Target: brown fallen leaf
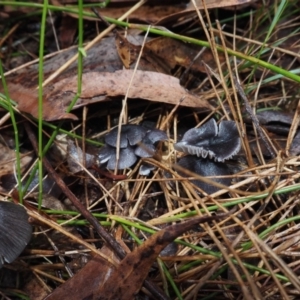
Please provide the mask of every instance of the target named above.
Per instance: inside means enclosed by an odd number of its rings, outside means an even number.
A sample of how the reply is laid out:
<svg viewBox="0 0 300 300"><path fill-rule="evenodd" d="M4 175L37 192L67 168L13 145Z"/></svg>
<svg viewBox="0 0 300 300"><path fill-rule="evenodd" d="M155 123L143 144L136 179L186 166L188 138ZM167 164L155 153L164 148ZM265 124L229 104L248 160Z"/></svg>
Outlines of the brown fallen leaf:
<svg viewBox="0 0 300 300"><path fill-rule="evenodd" d="M102 258L98 256L94 256L84 267L71 278L63 284L56 288L52 293L48 295L45 299L46 300L68 299L70 297L70 293L72 290L72 300L78 300L87 299L91 292L98 289L99 285L101 285L104 280L105 282L105 276L111 272L113 266ZM101 250L106 256L110 256L113 260L117 261L117 258L113 254L108 248L104 246Z"/></svg>
<svg viewBox="0 0 300 300"><path fill-rule="evenodd" d="M145 52L149 55L150 53L154 54L160 58L172 69L176 67L176 65L191 69L192 71L206 73L206 70L202 62L203 61L207 64L214 69L216 65L214 58L210 49L205 49L198 58L194 61L194 59L202 48L196 45L186 43L173 39L165 37L159 37L152 40L146 43L145 48ZM219 53L218 56L221 63L225 61L225 56L221 53Z"/></svg>
<svg viewBox="0 0 300 300"><path fill-rule="evenodd" d="M224 215L220 216L206 216L193 218L185 222L169 226L153 235L140 246L130 253L119 263L118 267L113 266L100 257L94 257L74 276L65 283L57 288L49 295L44 300L68 299L72 290L72 300L93 299L104 299L123 300L134 299L134 295L140 290L141 286L146 278L153 263L164 248L168 245L176 238L200 223L209 222L213 220L217 220L226 216ZM112 259L117 262L116 258L108 248L104 247L102 251L107 256L111 256Z"/></svg>
<svg viewBox="0 0 300 300"><path fill-rule="evenodd" d="M211 105L205 100L187 91L179 84L179 80L174 77L160 73L144 71L137 71L128 94L129 98L139 98L159 102L167 103L176 105L183 99L182 106L201 108L205 110L211 110ZM120 70L113 73L107 72L91 72L82 75L82 93L75 106L74 109L86 105L106 100L108 95L109 97L125 95L129 86L133 70ZM73 75L57 82L49 85L44 88L43 110L43 119L49 121L64 119L76 119L76 116L70 113L65 112L77 92L77 76ZM37 92L18 84L10 84L10 97L18 103L18 110L28 113L37 118L38 116L38 101Z"/></svg>
<svg viewBox="0 0 300 300"><path fill-rule="evenodd" d="M125 37L121 34L117 32L116 35L116 47L120 58L123 64L126 69L134 69L136 65L138 60L138 63L137 69L145 71L152 71L171 75L171 69L167 66L163 60L159 58L156 54L152 53L145 48L144 48L141 56L139 60L138 59L139 54L142 50L141 42L142 44L144 39L137 41L135 36L127 36Z"/></svg>
<svg viewBox="0 0 300 300"><path fill-rule="evenodd" d="M145 44L138 68L139 70L154 71L171 75L171 70L178 66L188 68L192 71L206 73L206 70L203 64L203 61L214 69L216 65L214 58L210 49L204 49L197 45L181 42L181 41L166 37L159 37L152 39ZM122 60L123 64L127 69L131 68L132 69L136 61L141 50L141 44L136 45L130 42L130 40L134 40L135 37L129 36L126 38L119 33L116 33L116 45L120 59ZM221 53L219 53L219 59L221 63L225 61L225 56ZM199 51L201 51L201 55L197 57Z"/></svg>
<svg viewBox="0 0 300 300"><path fill-rule="evenodd" d="M176 238L200 223L203 223L222 218L221 216L205 216L203 217L196 217L185 222L169 226L153 235L140 246L126 256L121 262L118 267L109 274L107 274L106 280L95 292L94 290L89 299L97 300L121 300L134 299L134 295L140 290L142 284L146 278L153 263L163 249Z"/></svg>
<svg viewBox="0 0 300 300"><path fill-rule="evenodd" d="M116 35L116 46L119 56L122 61L125 68L129 69L134 69L136 65L138 56L141 50L142 54L138 63L137 70L150 71L171 75L171 68L174 68L169 66L168 60L165 60L165 58L158 55L153 51L149 50L146 45L142 51L142 44L144 39L137 40L137 36L127 35L125 38L122 34L118 33ZM163 49L169 45L161 45Z"/></svg>
<svg viewBox="0 0 300 300"><path fill-rule="evenodd" d="M129 42L126 38L121 35L120 33L116 32L116 38L115 42L118 53L119 56L122 61L125 68L129 69L131 64L137 59L139 52L141 48L140 46L137 46L130 43Z"/></svg>
<svg viewBox="0 0 300 300"><path fill-rule="evenodd" d="M134 75L134 78L128 94L128 98L139 98L159 102L167 103L176 105L183 99L181 105L189 107L200 108L207 110L211 109L210 104L205 100L185 90L179 83L177 78L167 75L159 73L138 70ZM75 108L92 103L105 100L107 96L111 97L116 96L125 95L130 84L134 71L132 70L120 70L113 73L107 72L90 72L82 75L82 93L76 104ZM71 102L77 91L77 76L71 76L56 83L48 85L45 89L44 106L44 119L49 121L64 118L66 109ZM37 110L32 111L28 111L27 103L23 101L18 107L22 111L28 112L37 117Z"/></svg>

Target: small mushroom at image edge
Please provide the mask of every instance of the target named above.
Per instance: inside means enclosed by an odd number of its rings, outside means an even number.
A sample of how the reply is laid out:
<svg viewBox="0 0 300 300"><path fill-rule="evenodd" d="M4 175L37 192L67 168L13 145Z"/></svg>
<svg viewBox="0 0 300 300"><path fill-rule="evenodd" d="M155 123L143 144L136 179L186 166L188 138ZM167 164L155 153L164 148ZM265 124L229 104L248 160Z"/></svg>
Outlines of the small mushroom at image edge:
<svg viewBox="0 0 300 300"><path fill-rule="evenodd" d="M127 125L122 125L120 135L120 140L119 159L117 169L123 169L131 167L137 160L139 156L143 158L149 157L153 157L156 151L156 147L155 145L157 142L167 140L167 136L165 132L160 130L156 129L149 130L142 126L138 125L129 124ZM116 168L117 161L116 156L117 149L118 127L116 127L108 133L105 137L105 144L100 150L98 156L98 160L100 164L106 164L107 169L112 170ZM143 169L145 175L145 169ZM151 166L149 170L150 173Z"/></svg>
<svg viewBox="0 0 300 300"><path fill-rule="evenodd" d="M241 148L241 142L237 128L237 124L233 121L221 121L218 127L215 119L211 119L199 128L194 128L187 131L180 142L174 144L174 148L178 151L204 158L208 158L213 159L218 162L223 162L226 160L231 158L239 152Z"/></svg>
<svg viewBox="0 0 300 300"><path fill-rule="evenodd" d="M180 142L174 144L174 148L178 151L183 152L188 155L180 159L178 163L179 166L201 176L209 177L216 182L228 186L231 184L231 179L225 176L231 175L231 170L224 160L230 159L240 151L241 147L241 142L238 131L237 124L232 121L221 121L218 127L215 119L211 119L199 128L194 128L187 131ZM205 192L209 194L216 192L220 189L212 184L209 184L199 180L192 180L193 183ZM187 177L186 173L179 171L180 175Z"/></svg>
<svg viewBox="0 0 300 300"><path fill-rule="evenodd" d="M11 263L19 256L31 239L32 229L31 225L28 222L28 216L25 209L22 206L9 202L0 201L0 269L4 263L4 262Z"/></svg>

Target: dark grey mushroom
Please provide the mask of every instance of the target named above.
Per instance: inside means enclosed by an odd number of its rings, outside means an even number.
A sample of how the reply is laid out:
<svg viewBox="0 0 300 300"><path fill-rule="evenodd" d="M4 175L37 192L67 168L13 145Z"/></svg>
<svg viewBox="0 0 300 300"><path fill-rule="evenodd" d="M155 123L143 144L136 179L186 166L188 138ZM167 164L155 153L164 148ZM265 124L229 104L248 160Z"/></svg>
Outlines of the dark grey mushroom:
<svg viewBox="0 0 300 300"><path fill-rule="evenodd" d="M146 135L145 138L153 143L153 144L159 141L164 141L168 139L167 133L163 131L158 129L151 129L153 130L149 130Z"/></svg>
<svg viewBox="0 0 300 300"><path fill-rule="evenodd" d="M131 167L136 161L140 157L152 157L155 153L156 150L155 143L159 141L168 139L166 133L158 129L148 130L142 126L138 125L123 125L121 130L120 139L120 155L117 169L123 169ZM106 135L105 140L106 145L101 148L98 156L98 160L100 164L107 163L107 169L115 169L116 163L116 148L117 142L118 128L115 128L110 132ZM150 167L146 168L146 167L141 169L141 175L148 174L150 173L151 169Z"/></svg>
<svg viewBox="0 0 300 300"><path fill-rule="evenodd" d="M99 163L102 164L107 162L107 168L111 170L115 170L117 161L116 158L116 148L112 147L108 145L104 145L100 150L98 157L99 159ZM119 159L117 169L123 169L131 167L136 161L137 157L134 152L134 148L130 146L127 146L127 148L120 149L119 155Z"/></svg>
<svg viewBox="0 0 300 300"><path fill-rule="evenodd" d="M226 164L206 159L201 158L191 155L187 155L179 160L178 165L192 172L205 177L209 176L213 177L209 179L227 186L231 185L231 178L214 178L214 176L225 176L231 174L230 170ZM191 182L200 188L208 194L211 194L221 189L217 187L199 180L192 180ZM180 171L177 173L185 177L189 176L185 173Z"/></svg>
<svg viewBox="0 0 300 300"><path fill-rule="evenodd" d="M290 130L290 127L292 123L293 119L293 113L285 112L277 110L266 110L262 111L258 111L256 112L256 116L258 120L260 125L263 125L265 129L266 129L270 132L272 132L279 135L288 135ZM252 126L252 121L249 115L244 119L246 124L251 124Z"/></svg>
<svg viewBox="0 0 300 300"><path fill-rule="evenodd" d="M164 131L156 129L155 129L148 131L145 136L136 148L135 150L135 154L140 157L146 158L148 157L152 157L155 153L156 149L155 144L156 142L161 141L167 140L167 135Z"/></svg>
<svg viewBox="0 0 300 300"><path fill-rule="evenodd" d="M291 126L293 119L293 114L291 113L285 112L278 110L265 110L261 111L257 111L256 114L258 120L261 125L274 124L283 124L287 126ZM245 122L248 123L252 123L252 121L250 117L249 116L245 118Z"/></svg>
<svg viewBox="0 0 300 300"><path fill-rule="evenodd" d="M120 138L120 148L125 148L129 145L133 146L140 142L146 134L147 133L147 129L139 125L129 124L127 125L122 125L121 129ZM116 127L108 133L105 137L105 143L113 147L117 147L118 127Z"/></svg>
<svg viewBox="0 0 300 300"><path fill-rule="evenodd" d="M21 206L10 202L5 202L1 201L0 204L0 266L1 268L4 262L11 263L18 257L30 240L32 232L32 228L28 221L28 216L25 209Z"/></svg>
<svg viewBox="0 0 300 300"><path fill-rule="evenodd" d="M153 171L155 168L155 166L148 164L145 163L141 165L139 169L139 175L146 176L148 176L152 170Z"/></svg>
<svg viewBox="0 0 300 300"><path fill-rule="evenodd" d="M209 121L199 128L189 129L184 135L181 141L173 145L177 151L181 151L188 154L196 155L199 157L205 158L207 157L212 158L216 161L221 162L231 158L238 153L241 147L241 143L236 123L233 121L221 121L218 127L214 119L210 119Z"/></svg>

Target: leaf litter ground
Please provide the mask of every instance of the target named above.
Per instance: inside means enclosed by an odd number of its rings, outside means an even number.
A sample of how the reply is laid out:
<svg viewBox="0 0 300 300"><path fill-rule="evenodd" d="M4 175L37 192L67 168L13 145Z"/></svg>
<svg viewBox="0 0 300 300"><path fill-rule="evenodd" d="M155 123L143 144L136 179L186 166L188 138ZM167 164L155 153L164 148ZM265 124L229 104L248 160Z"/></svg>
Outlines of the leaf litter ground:
<svg viewBox="0 0 300 300"><path fill-rule="evenodd" d="M149 293L161 298L206 299L242 298L249 299L297 299L300 283L298 277L299 220L298 148L298 93L297 84L260 66L249 65L246 59L242 61L227 60L226 54L211 52L206 56L202 53L201 65L196 61L190 66L196 55L194 45L184 51L187 45L177 41L173 44L174 52L158 54L165 43L172 50L172 39L132 43L141 37L129 31L128 36L122 39L126 49L114 46L120 41L111 34L88 52L82 83L83 91L76 108L69 114L64 113L77 91L76 64L57 76L44 90L44 120L50 121L67 119L47 155L48 166L44 181L43 213L36 210L36 177L30 187L32 191L24 198L28 213L34 221L35 231L31 242L19 259L1 270L9 282L1 281L6 295L17 298L16 293L29 295L29 299L64 299L76 286L76 298L111 299L129 297L125 292L145 299ZM215 24L209 34L218 37L218 42L232 49L234 41L236 49L274 64L288 71L297 72L299 58L296 49L295 39L298 4L291 2L270 32L271 24L263 17L267 10L273 20L277 10L271 2L259 7L259 1L235 13L247 15L239 21L233 38L235 24L230 20L223 31ZM180 141L186 131L194 127L200 127L212 118L219 122L232 119L237 123L243 146L241 152L225 164L230 170L230 186L214 183L216 178L202 177L192 172L182 173L176 162L184 155L174 150L173 144ZM120 118L123 123L140 124L165 130L169 141L160 143L156 157L142 160L155 168L148 177L139 175L140 161L130 169L117 172L96 168L98 152L108 131L119 124ZM21 112L18 121L23 159L22 170L26 179L29 175L28 160L34 163L32 143L27 136L34 136L35 129L27 124L28 117L25 112L37 118L37 66L32 64L6 76L10 96ZM7 162L15 159L11 128L6 121L1 129L4 156L1 180L3 198L8 194L17 200L17 193L11 193L15 181L14 170ZM45 63L45 78L52 74L75 54L76 50L67 50ZM185 27L176 27L166 19L162 24L173 31L184 30L185 35L194 34L188 31L201 27L198 18L185 18ZM238 76L250 102L237 98L233 73ZM201 219L194 221L200 225L183 229L183 220L212 213L212 219ZM197 180L217 187L215 194L205 195L195 183ZM128 100L121 103L131 83L131 74L136 74L131 84L141 88L136 90L136 97L129 93ZM257 134L256 121L246 108L247 104L256 111L262 133ZM176 222L178 229L172 236L166 236L163 228ZM6 51L3 62L8 71L15 61ZM85 206L111 237L106 236L87 213ZM234 16L231 10L220 10L219 20ZM45 123L45 138L51 134L56 123ZM151 72L157 72L158 81L141 80ZM252 31L248 31L252 15L247 14L251 8L255 10ZM17 287L13 281L16 273L21 275L22 282ZM86 21L91 34L87 39L92 37L94 23ZM25 33L20 30L11 39L20 39ZM80 164L75 169L69 164L72 160ZM100 80L107 74L109 83ZM167 249L156 257L167 243ZM104 278L113 273L106 284ZM215 21L215 15L210 13L211 21ZM57 26L64 16L58 16ZM123 64L132 70L122 70ZM142 48L144 54L137 60ZM158 102L162 98L172 100ZM209 38L213 49L214 40ZM185 105L190 100L194 105ZM158 230L158 235L149 237ZM65 29L56 27L57 32ZM176 82L175 88L169 81ZM116 288L112 291L111 282Z"/></svg>

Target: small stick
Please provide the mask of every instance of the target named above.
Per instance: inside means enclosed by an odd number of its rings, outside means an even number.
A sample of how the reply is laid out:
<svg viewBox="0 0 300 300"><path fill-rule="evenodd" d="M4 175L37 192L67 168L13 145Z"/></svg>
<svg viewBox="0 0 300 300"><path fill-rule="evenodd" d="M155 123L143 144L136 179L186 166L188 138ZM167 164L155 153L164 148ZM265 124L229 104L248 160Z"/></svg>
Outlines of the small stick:
<svg viewBox="0 0 300 300"><path fill-rule="evenodd" d="M123 174L117 175L119 174L113 174L109 172L102 170L98 167L94 165L92 166L91 167L91 168L98 172L100 174L114 181L125 180L128 178L127 175Z"/></svg>

